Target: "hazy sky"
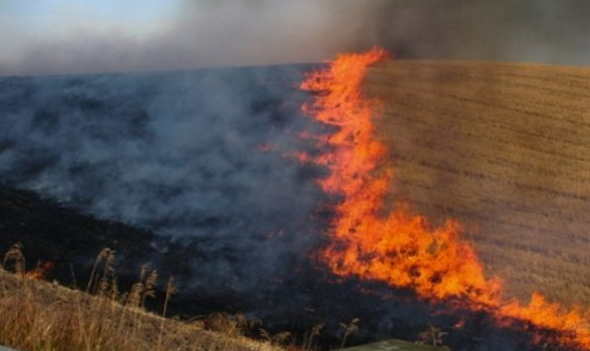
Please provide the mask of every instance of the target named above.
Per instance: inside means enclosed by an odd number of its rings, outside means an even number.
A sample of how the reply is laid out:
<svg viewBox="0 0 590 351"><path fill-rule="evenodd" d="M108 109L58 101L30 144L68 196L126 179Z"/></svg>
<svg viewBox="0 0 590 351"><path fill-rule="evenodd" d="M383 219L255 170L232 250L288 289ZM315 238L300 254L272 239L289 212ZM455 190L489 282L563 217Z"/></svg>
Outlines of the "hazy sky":
<svg viewBox="0 0 590 351"><path fill-rule="evenodd" d="M48 47L56 50L47 56L72 56L71 61L75 60L75 55L84 56L84 51L95 53L92 46L110 37L117 46L122 40L132 44L149 42L150 38L166 31L173 26L179 11L181 0L101 0L97 1L83 0L0 0L0 60L0 72L40 71L67 70L66 66L61 69L58 60L47 58L55 63L44 66L33 62L41 58L31 58L35 51ZM65 63L71 60L61 58Z"/></svg>
<svg viewBox="0 0 590 351"><path fill-rule="evenodd" d="M18 45L20 40L27 42L46 39L51 40L69 38L75 31L110 32L120 31L139 38L164 29L173 21L182 1L178 0L101 0L97 1L81 0L0 0L0 21L4 30L0 34L3 40L8 40L11 49L18 49L23 45Z"/></svg>
<svg viewBox="0 0 590 351"><path fill-rule="evenodd" d="M208 66L263 65L281 63L316 62L331 58L338 51L363 50L377 44L403 58L433 58L520 61L584 65L590 64L590 1L586 0L141 0L0 0L0 75L8 75L113 71L161 70Z"/></svg>
<svg viewBox="0 0 590 351"><path fill-rule="evenodd" d="M246 65L318 61L329 58L358 28L354 23L361 15L365 6L365 1L315 0L282 1L270 0L95 0L0 0L0 74L30 74L45 73L169 69L202 66Z"/></svg>

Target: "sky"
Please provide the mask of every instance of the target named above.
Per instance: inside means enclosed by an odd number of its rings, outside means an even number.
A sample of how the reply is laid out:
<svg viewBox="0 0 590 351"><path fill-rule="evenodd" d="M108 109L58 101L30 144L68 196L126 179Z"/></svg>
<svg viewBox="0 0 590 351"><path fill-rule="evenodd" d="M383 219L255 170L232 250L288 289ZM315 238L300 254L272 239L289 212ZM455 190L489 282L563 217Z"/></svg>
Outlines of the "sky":
<svg viewBox="0 0 590 351"><path fill-rule="evenodd" d="M382 46L398 58L451 59L536 62L558 64L590 65L590 1L584 0L270 0L0 0L0 75L24 75L121 71L171 70L198 67L263 65L325 61L338 52L366 50L374 45Z"/></svg>
<svg viewBox="0 0 590 351"><path fill-rule="evenodd" d="M98 1L82 0L0 0L0 40L2 44L0 60L0 69L7 71L27 71L27 57L45 46L61 47L64 55L84 55L83 51L92 51L93 42L114 37L114 45L121 41L132 43L147 43L151 37L156 36L174 25L182 0L102 0ZM32 71L52 70L51 67L36 69L32 61L29 65Z"/></svg>
<svg viewBox="0 0 590 351"><path fill-rule="evenodd" d="M321 61L327 59L349 39L358 27L336 28L357 19L365 4L361 1L354 1L345 6L334 7L340 0L281 2L266 0L149 0L145 1L133 0L120 1L114 0L0 0L0 71L0 75L25 74L160 70L210 66L234 66Z"/></svg>
<svg viewBox="0 0 590 351"><path fill-rule="evenodd" d="M0 0L0 19L4 29L9 29L1 33L4 40L39 40L43 38L54 39L65 38L71 35L75 31L121 31L140 38L165 28L174 18L175 11L177 11L181 2L177 0L127 0L123 1L111 0L90 1L85 0ZM11 49L19 49L18 42L12 42Z"/></svg>

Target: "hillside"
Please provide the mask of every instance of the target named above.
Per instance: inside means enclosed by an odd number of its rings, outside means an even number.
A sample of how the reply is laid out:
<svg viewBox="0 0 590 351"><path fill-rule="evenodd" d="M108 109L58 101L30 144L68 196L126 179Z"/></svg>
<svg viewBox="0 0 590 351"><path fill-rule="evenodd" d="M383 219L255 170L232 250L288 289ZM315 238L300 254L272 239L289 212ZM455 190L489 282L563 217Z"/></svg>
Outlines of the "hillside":
<svg viewBox="0 0 590 351"><path fill-rule="evenodd" d="M165 275L179 278L187 272L187 253L185 248L164 241L152 233L115 222L101 220L88 216L27 191L18 190L0 182L0 252L5 252L14 244L19 242L23 245L27 263L27 269L32 269L37 262L53 262L56 266L49 274L48 279L55 279L68 286L87 279L94 259L101 249L108 247L117 252L118 262L117 271L123 285L129 285L135 282L136 277L142 265L149 262L159 269ZM174 256L161 254L164 249L174 251Z"/></svg>
<svg viewBox="0 0 590 351"><path fill-rule="evenodd" d="M33 193L15 189L0 182L0 252L4 252L17 242L22 242L28 257L32 260L28 266L34 265L36 260L55 262L57 271L50 278L64 278L62 282L69 284L72 279L72 273L69 267L73 263L76 267L75 274L82 274L81 270L87 270L94 258L103 247L110 247L126 257L125 264L130 265L128 273L135 276L141 264L155 259L154 248L149 245L157 239L153 234L113 222L101 221L60 206L52 201L41 198ZM89 273L84 271L84 278ZM146 240L137 240L138 237Z"/></svg>
<svg viewBox="0 0 590 351"><path fill-rule="evenodd" d="M525 299L532 290L539 291L553 300L568 304L577 303L590 307L590 216L590 128L590 69L521 64L413 61L388 61L371 67L365 82L365 92L370 96L379 98L385 104L382 118L377 122L379 135L389 147L389 163L395 170L392 196L411 201L417 211L429 215L437 224L449 217L459 218L490 276L494 274L504 278L508 293Z"/></svg>
<svg viewBox="0 0 590 351"><path fill-rule="evenodd" d="M213 332L209 320L190 323L172 319L167 319L148 312L133 302L134 294L138 304L142 294L149 298L149 288L131 291L130 294L112 295L110 291L98 296L92 296L85 293L42 281L18 277L3 270L0 265L0 309L2 317L0 321L0 345L7 345L23 350L168 350L195 350L202 351L225 350L245 351L252 350L282 350L268 342L259 342L243 337L230 319L226 319L227 328Z"/></svg>

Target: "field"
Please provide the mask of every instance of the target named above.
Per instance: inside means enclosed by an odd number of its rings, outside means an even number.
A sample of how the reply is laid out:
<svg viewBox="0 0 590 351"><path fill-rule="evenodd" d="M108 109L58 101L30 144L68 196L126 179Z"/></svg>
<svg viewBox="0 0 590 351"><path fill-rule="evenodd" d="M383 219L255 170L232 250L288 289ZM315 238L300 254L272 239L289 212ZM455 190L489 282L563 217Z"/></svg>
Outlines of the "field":
<svg viewBox="0 0 590 351"><path fill-rule="evenodd" d="M429 216L435 225L450 217L457 218L463 223L466 235L473 244L489 275L497 275L504 279L508 294L526 299L533 290L541 292L552 300L569 305L575 303L590 307L590 117L590 69L526 64L414 61L393 61L382 62L369 69L364 88L367 95L381 99L384 103L382 115L377 122L378 134L389 148L388 165L396 169L390 196L411 202L416 210Z"/></svg>

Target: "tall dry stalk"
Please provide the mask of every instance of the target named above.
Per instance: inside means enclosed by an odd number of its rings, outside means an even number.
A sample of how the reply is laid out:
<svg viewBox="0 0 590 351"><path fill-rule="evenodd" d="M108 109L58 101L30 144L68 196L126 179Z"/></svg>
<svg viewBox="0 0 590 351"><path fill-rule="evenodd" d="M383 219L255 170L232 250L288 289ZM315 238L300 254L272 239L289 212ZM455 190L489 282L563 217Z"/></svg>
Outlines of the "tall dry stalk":
<svg viewBox="0 0 590 351"><path fill-rule="evenodd" d="M2 268L7 269L7 264L12 263L15 274L20 275L18 276L24 277L26 270L26 261L22 251L23 247L20 242L13 245L6 253L3 260L2 264Z"/></svg>
<svg viewBox="0 0 590 351"><path fill-rule="evenodd" d="M172 297L174 295L178 292L177 287L175 283L174 277L170 277L167 283L166 288L166 294L162 316L162 317L166 318L167 310L168 308L168 304Z"/></svg>
<svg viewBox="0 0 590 351"><path fill-rule="evenodd" d="M102 250L95 261L86 290L97 292L96 296L42 281L23 279L25 259L20 245L14 245L4 258L3 267L15 265L14 270L18 275L12 274L0 268L0 344L21 350L50 351L127 351L180 350L194 351L211 350L220 345L227 351L273 350L268 345L203 332L202 328L195 325L174 320L168 320L147 312L143 307L146 299L154 296L157 273L146 266L140 276L142 287L136 298L136 308L131 308L127 305L131 292L126 294L119 291L113 265L114 253L108 249ZM166 298L162 315L167 316L170 299L177 291L174 280L170 279L166 287Z"/></svg>
<svg viewBox="0 0 590 351"><path fill-rule="evenodd" d="M158 277L158 273L157 270L153 270L148 277L145 282L145 287L142 295L141 302L141 307L145 309L145 302L147 298L154 298L155 296L155 288L157 284Z"/></svg>
<svg viewBox="0 0 590 351"><path fill-rule="evenodd" d="M319 336L321 332L324 327L324 323L320 323L318 324L317 324L313 327L312 328L310 332L309 337L305 343L304 342L305 350L310 351L311 351L314 337Z"/></svg>
<svg viewBox="0 0 590 351"><path fill-rule="evenodd" d="M171 299L173 295L175 295L178 291L173 277L170 277L167 283L166 288L166 296L165 298L160 329L157 340L156 351L160 351L162 344L162 337L164 330L164 324L168 308L168 304Z"/></svg>
<svg viewBox="0 0 590 351"><path fill-rule="evenodd" d="M349 336L354 334L358 332L358 324L360 320L358 318L354 318L348 325L344 323L340 323L341 328L344 330L343 338L339 349L343 349Z"/></svg>
<svg viewBox="0 0 590 351"><path fill-rule="evenodd" d="M86 290L87 293L90 293L91 288L94 283L95 277L98 267L101 262L105 260L113 254L113 251L109 248L103 248L97 256L94 262L88 282Z"/></svg>

